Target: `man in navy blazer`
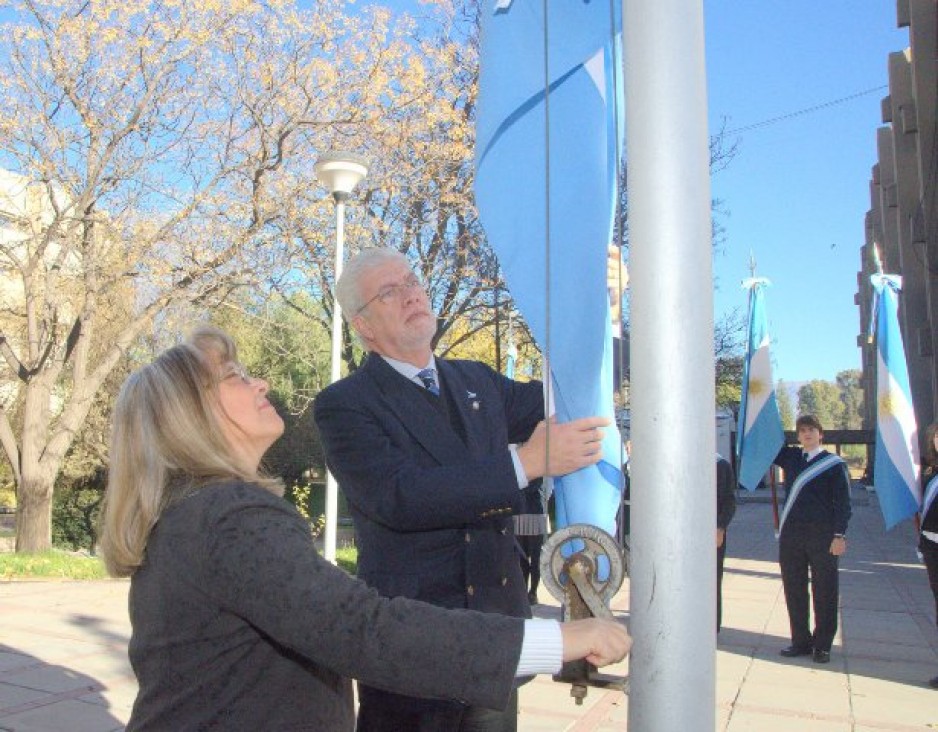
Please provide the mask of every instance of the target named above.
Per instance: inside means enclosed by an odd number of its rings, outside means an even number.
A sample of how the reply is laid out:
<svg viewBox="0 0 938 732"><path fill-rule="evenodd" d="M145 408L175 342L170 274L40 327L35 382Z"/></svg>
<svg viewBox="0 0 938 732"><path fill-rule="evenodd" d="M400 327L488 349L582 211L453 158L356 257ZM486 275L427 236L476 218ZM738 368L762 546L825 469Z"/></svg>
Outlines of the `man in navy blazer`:
<svg viewBox="0 0 938 732"><path fill-rule="evenodd" d="M347 499L356 528L359 576L383 595L410 597L443 606L531 617L511 517L522 508L522 489L535 478L568 473L600 460L603 418L587 418L559 425L545 424L541 383L516 383L479 362L436 359L431 351L437 324L427 293L404 255L388 248L367 249L349 261L335 290L346 318L370 353L361 369L321 391L315 402L315 415L327 461ZM359 684L358 732L434 731L509 732L517 728L517 694L505 710L491 710L450 702L413 699Z"/></svg>

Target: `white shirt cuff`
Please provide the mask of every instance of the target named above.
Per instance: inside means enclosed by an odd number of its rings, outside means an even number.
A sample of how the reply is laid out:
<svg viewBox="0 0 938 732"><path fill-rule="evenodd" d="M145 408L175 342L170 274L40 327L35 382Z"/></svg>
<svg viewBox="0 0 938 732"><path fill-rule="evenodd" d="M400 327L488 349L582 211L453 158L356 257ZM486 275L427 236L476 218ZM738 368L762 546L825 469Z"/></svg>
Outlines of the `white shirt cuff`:
<svg viewBox="0 0 938 732"><path fill-rule="evenodd" d="M515 676L520 677L529 676L540 673L547 674L559 673L563 659L563 640L559 622L554 620L538 619L529 619L525 621L523 642L518 665Z"/></svg>
<svg viewBox="0 0 938 732"><path fill-rule="evenodd" d="M519 489L523 489L527 487L529 483L521 462L520 457L518 456L516 444L509 444L509 449L517 480Z"/></svg>

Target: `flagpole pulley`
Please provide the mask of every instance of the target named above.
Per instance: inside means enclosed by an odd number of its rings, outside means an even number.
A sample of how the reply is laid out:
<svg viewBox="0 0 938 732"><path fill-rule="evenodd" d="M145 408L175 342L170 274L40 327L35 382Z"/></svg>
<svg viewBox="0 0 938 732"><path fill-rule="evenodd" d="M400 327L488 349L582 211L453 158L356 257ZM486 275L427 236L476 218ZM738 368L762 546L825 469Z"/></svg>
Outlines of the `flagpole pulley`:
<svg viewBox="0 0 938 732"><path fill-rule="evenodd" d="M627 558L624 551L613 537L598 527L586 524L572 524L556 531L545 541L541 556L541 571L543 583L552 596L562 603L563 621L595 617L614 619L609 603L620 588L627 572ZM579 706L586 695L588 686L627 690L628 678L599 673L595 667L583 659L565 664L554 680L571 684L571 694Z"/></svg>

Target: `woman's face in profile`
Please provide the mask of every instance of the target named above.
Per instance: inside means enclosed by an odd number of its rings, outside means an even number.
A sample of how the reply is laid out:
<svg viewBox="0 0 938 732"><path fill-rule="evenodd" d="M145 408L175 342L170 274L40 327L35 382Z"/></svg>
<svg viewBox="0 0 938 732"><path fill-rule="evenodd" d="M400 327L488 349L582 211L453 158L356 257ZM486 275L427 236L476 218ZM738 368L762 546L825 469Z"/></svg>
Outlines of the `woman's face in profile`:
<svg viewBox="0 0 938 732"><path fill-rule="evenodd" d="M251 377L241 364L230 361L220 365L220 372L218 386L219 420L228 442L239 456L256 468L265 452L283 434L284 422L267 398L268 385L263 379Z"/></svg>

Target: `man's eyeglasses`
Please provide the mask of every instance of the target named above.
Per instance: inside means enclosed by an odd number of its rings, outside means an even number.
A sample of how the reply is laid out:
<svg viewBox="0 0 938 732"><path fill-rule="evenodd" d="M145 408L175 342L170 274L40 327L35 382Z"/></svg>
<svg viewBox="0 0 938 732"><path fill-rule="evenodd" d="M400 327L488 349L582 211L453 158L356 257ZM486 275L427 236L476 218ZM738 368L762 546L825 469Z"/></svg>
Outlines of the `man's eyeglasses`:
<svg viewBox="0 0 938 732"><path fill-rule="evenodd" d="M399 300L412 290L422 287L422 283L416 275L412 275L400 283L385 286L373 297L369 300L356 311L356 315L360 313L377 300L384 304L386 304L394 300Z"/></svg>

